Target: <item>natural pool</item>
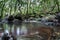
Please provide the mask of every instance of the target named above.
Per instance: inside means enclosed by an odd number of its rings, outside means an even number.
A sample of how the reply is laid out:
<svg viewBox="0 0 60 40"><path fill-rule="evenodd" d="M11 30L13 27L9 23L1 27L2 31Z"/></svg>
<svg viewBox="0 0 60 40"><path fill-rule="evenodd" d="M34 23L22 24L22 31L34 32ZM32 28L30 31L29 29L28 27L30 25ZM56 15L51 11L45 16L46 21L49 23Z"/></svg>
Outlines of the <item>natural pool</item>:
<svg viewBox="0 0 60 40"><path fill-rule="evenodd" d="M0 26L0 37L2 32L2 34L5 32L11 34L11 33L17 37L17 40L42 40L40 38L36 37L30 38L26 38L22 37L22 35L26 35L31 32L33 31L33 32L35 31L31 30L32 28L43 27L41 26L50 27L50 26L47 26L42 24L38 22L37 23L33 22L24 22L22 23L13 23L15 24L11 23L1 23ZM54 28L54 30L59 32L59 30L60 26L59 28L51 26L53 28Z"/></svg>

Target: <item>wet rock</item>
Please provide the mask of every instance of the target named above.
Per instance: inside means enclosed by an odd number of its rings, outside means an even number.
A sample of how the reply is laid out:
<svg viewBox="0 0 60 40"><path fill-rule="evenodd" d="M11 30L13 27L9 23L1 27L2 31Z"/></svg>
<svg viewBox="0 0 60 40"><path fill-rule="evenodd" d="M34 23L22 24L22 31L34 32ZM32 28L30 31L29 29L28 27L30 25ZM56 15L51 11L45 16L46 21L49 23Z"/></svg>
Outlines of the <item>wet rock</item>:
<svg viewBox="0 0 60 40"><path fill-rule="evenodd" d="M13 23L21 23L23 21L16 19L15 20L14 18Z"/></svg>
<svg viewBox="0 0 60 40"><path fill-rule="evenodd" d="M0 19L0 24L2 21L2 19Z"/></svg>
<svg viewBox="0 0 60 40"><path fill-rule="evenodd" d="M19 20L22 21L23 21L21 16L20 15L16 15L15 17L14 15L14 18Z"/></svg>
<svg viewBox="0 0 60 40"><path fill-rule="evenodd" d="M11 14L8 18L8 22L12 22L14 19L14 18Z"/></svg>
<svg viewBox="0 0 60 40"><path fill-rule="evenodd" d="M11 37L13 40L17 40L17 37L15 35L11 34Z"/></svg>
<svg viewBox="0 0 60 40"><path fill-rule="evenodd" d="M2 21L0 18L0 23Z"/></svg>
<svg viewBox="0 0 60 40"><path fill-rule="evenodd" d="M58 23L60 23L60 13L58 13L55 18L56 19L58 20Z"/></svg>
<svg viewBox="0 0 60 40"><path fill-rule="evenodd" d="M10 38L7 33L2 36L2 40L9 40Z"/></svg>
<svg viewBox="0 0 60 40"><path fill-rule="evenodd" d="M0 15L0 23L2 21L2 17Z"/></svg>

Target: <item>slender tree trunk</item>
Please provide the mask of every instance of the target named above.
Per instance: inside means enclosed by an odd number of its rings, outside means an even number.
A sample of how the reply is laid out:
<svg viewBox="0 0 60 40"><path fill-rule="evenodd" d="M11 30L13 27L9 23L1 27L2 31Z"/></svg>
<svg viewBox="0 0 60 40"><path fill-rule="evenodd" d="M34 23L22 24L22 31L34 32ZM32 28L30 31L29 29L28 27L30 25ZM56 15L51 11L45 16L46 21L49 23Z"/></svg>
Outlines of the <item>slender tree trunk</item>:
<svg viewBox="0 0 60 40"><path fill-rule="evenodd" d="M10 2L10 14L11 16L12 8L12 0Z"/></svg>
<svg viewBox="0 0 60 40"><path fill-rule="evenodd" d="M4 6L5 6L4 2L1 3L3 4L1 10L1 14L0 18L3 18L3 14Z"/></svg>
<svg viewBox="0 0 60 40"><path fill-rule="evenodd" d="M12 8L12 7L10 7L10 14L11 16Z"/></svg>
<svg viewBox="0 0 60 40"><path fill-rule="evenodd" d="M17 0L19 8L17 9L21 12L19 13L22 13L21 8L22 4L22 0Z"/></svg>
<svg viewBox="0 0 60 40"><path fill-rule="evenodd" d="M54 0L55 4L56 6L57 4L58 9L58 13L60 10L59 5L59 1L58 0Z"/></svg>
<svg viewBox="0 0 60 40"><path fill-rule="evenodd" d="M59 1L57 0L56 3L56 4L58 8L58 13L60 11L59 6Z"/></svg>
<svg viewBox="0 0 60 40"><path fill-rule="evenodd" d="M28 13L28 0L27 1L27 15Z"/></svg>
<svg viewBox="0 0 60 40"><path fill-rule="evenodd" d="M60 11L59 4L60 3L57 3L58 11L59 12Z"/></svg>
<svg viewBox="0 0 60 40"><path fill-rule="evenodd" d="M17 5L17 0L16 0L14 8L14 13L16 13Z"/></svg>

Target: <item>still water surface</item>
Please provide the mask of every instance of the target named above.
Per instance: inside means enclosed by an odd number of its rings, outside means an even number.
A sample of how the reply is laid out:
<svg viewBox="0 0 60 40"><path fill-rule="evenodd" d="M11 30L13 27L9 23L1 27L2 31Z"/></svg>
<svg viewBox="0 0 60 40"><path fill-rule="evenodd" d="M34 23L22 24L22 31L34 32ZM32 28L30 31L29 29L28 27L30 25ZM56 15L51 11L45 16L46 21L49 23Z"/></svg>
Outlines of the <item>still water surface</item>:
<svg viewBox="0 0 60 40"><path fill-rule="evenodd" d="M0 35L2 33L3 34L5 32L10 34L11 33L17 37L17 40L38 40L40 39L36 37L32 38L25 38L21 37L23 35L27 35L29 30L32 31L31 29L33 28L45 26L45 27L49 27L51 26L46 26L40 23L35 23L31 22L33 23L26 22L22 22L24 23L13 23L15 24L11 23L6 23L0 24ZM53 28L55 28L54 26ZM56 31L57 31L57 30L56 29Z"/></svg>

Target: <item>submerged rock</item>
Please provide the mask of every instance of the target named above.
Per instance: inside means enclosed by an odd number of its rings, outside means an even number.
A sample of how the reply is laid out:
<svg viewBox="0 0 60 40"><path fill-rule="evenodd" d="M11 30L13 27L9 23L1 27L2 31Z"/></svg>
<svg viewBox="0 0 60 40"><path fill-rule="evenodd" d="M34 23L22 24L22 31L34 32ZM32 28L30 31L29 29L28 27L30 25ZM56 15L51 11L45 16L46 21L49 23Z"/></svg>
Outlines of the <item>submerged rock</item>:
<svg viewBox="0 0 60 40"><path fill-rule="evenodd" d="M16 19L15 19L14 18L13 23L19 23L23 21Z"/></svg>

